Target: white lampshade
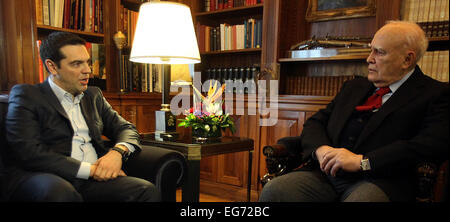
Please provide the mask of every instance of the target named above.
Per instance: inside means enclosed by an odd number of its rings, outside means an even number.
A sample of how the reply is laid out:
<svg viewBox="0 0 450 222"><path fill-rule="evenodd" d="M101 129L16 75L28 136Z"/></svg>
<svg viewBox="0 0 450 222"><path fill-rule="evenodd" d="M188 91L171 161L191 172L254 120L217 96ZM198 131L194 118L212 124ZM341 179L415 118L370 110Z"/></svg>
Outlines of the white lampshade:
<svg viewBox="0 0 450 222"><path fill-rule="evenodd" d="M144 3L140 6L139 15L130 56L130 60L134 62L156 64L187 64L200 63L200 56L190 10L188 6L179 3L155 1Z"/></svg>

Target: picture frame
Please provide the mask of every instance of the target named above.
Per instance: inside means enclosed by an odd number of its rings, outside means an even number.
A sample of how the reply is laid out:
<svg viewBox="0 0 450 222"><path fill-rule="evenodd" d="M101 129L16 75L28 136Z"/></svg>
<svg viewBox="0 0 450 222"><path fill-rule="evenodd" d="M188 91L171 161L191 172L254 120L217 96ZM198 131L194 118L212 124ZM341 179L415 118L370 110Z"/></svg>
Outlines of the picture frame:
<svg viewBox="0 0 450 222"><path fill-rule="evenodd" d="M362 17L368 17L376 15L376 5L375 0L308 0L308 6L306 16L306 20L309 22L325 21L355 18Z"/></svg>

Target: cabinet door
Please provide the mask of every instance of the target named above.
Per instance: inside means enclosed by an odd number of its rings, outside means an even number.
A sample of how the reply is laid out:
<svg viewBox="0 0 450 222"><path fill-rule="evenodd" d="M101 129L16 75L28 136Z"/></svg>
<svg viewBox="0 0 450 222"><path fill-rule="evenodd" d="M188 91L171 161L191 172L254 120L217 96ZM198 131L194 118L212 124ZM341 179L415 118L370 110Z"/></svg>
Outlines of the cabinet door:
<svg viewBox="0 0 450 222"><path fill-rule="evenodd" d="M248 152L239 152L235 153L220 155L217 158L217 182L227 184L238 186L243 186L244 182L244 175L247 175L246 171L247 167L248 157ZM235 136L245 136L240 132L245 132L245 128L242 128L246 125L245 122L245 116L233 116L236 128ZM227 132L226 135L231 135L231 132Z"/></svg>
<svg viewBox="0 0 450 222"><path fill-rule="evenodd" d="M200 179L208 180L208 181L212 182L216 182L217 180L216 181L217 175L216 177L217 171L217 156L211 156L207 157L203 157L200 162Z"/></svg>
<svg viewBox="0 0 450 222"><path fill-rule="evenodd" d="M200 165L200 177L211 182L215 182L232 185L239 186L243 186L244 182L243 180L244 176L243 171L248 168L244 168L245 164L243 159L248 159L248 154L245 152L239 152L237 153L225 154L216 156L206 157L202 158ZM236 126L237 131L233 136L240 136L241 126L244 126L246 124L242 124L243 116L233 116ZM230 136L233 134L228 131L222 135Z"/></svg>
<svg viewBox="0 0 450 222"><path fill-rule="evenodd" d="M293 103L293 102L285 104L281 103L279 104L278 119L277 123L273 126L267 126L261 127L260 148L261 152L259 152L259 161L261 162L259 170L259 175L262 176L267 173L266 164L266 159L262 152L263 147L269 145L276 144L277 140L289 136L299 136L303 129L303 125L307 119L320 109L325 107L331 100L331 98L328 99L315 101L314 100L306 101L298 101L298 103ZM301 100L305 100L303 97Z"/></svg>
<svg viewBox="0 0 450 222"><path fill-rule="evenodd" d="M248 164L249 152L240 152L236 153L226 154L202 158L200 165L200 174L201 178L212 182L243 187L248 183L247 179L248 175ZM257 126L257 116L251 116L247 115L234 115L233 117L236 127L236 132L233 134L228 131L223 135L232 136L244 137L253 139L255 143L255 148L258 148L257 143L259 135L259 129ZM254 155L253 154L252 167L252 184L256 184L256 177L258 164ZM256 149L253 153L257 153Z"/></svg>

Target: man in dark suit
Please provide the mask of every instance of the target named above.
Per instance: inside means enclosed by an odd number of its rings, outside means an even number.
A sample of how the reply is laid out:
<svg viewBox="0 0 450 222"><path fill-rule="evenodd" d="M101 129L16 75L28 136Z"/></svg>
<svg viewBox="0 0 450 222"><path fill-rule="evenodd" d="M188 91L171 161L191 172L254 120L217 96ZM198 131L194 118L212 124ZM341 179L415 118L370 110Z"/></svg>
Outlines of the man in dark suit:
<svg viewBox="0 0 450 222"><path fill-rule="evenodd" d="M367 78L359 78L346 82L341 90L327 107L319 111L305 122L300 138L304 156L312 159L312 167L307 168L278 177L264 186L259 201L362 201L366 202L397 201L414 201L415 168L419 162L426 161L440 162L448 158L449 149L448 84L442 83L425 76L416 64L427 50L428 42L424 32L416 23L394 21L387 24L377 31L371 43L371 53L367 59L369 72Z"/></svg>
<svg viewBox="0 0 450 222"><path fill-rule="evenodd" d="M89 66L90 57L84 40L73 34L61 32L50 33L40 48L41 57L50 75L45 82L35 85L22 84L14 86L10 93L8 113L6 119L7 139L10 149L5 153L8 167L8 174L4 186L9 199L15 201L160 201L160 193L153 184L143 179L126 176L121 166L130 153L141 151L136 127L124 119L114 111L97 87L87 87L91 70ZM113 148L106 147L102 139L102 134L116 144Z"/></svg>

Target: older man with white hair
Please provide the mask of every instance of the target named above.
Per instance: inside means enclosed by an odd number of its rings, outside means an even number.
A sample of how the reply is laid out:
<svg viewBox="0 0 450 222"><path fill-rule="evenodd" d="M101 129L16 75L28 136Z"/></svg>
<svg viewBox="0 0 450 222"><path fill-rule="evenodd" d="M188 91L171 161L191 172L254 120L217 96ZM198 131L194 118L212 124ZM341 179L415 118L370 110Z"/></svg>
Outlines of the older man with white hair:
<svg viewBox="0 0 450 222"><path fill-rule="evenodd" d="M423 74L417 63L424 54L428 46L428 41L422 29L415 23L403 21L391 21L377 31L371 43L371 52L367 59L369 73L367 78L359 78L346 82L339 93L327 107L319 111L306 121L300 138L304 156L313 160L311 166L276 178L264 186L259 201L358 201L371 202L394 201L414 201L415 168L420 162L429 161L439 163L448 158L449 151L448 84L437 81Z"/></svg>

